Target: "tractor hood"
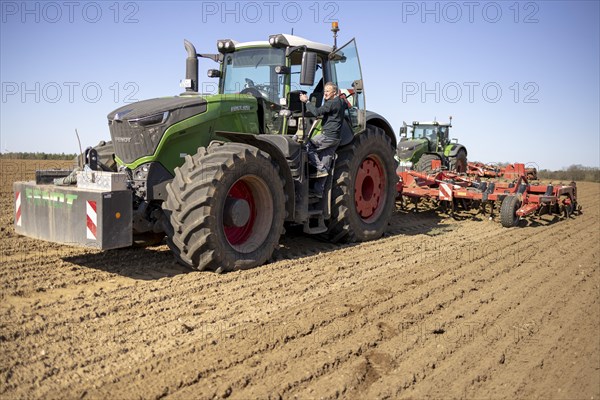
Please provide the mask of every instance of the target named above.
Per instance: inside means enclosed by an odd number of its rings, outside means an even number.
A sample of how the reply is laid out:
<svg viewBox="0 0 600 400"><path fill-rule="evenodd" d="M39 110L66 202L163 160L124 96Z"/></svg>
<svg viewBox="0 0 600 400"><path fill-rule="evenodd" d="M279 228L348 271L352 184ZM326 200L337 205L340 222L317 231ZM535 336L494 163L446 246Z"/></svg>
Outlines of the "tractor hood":
<svg viewBox="0 0 600 400"><path fill-rule="evenodd" d="M399 142L397 148L397 155L400 160L405 161L409 161L416 162L422 153L427 152L428 145L428 141L425 139L412 139Z"/></svg>
<svg viewBox="0 0 600 400"><path fill-rule="evenodd" d="M116 156L125 163L130 163L141 157L152 155L155 151L166 129L170 126L207 110L207 101L201 96L177 96L146 100L126 105L115 110L107 115Z"/></svg>

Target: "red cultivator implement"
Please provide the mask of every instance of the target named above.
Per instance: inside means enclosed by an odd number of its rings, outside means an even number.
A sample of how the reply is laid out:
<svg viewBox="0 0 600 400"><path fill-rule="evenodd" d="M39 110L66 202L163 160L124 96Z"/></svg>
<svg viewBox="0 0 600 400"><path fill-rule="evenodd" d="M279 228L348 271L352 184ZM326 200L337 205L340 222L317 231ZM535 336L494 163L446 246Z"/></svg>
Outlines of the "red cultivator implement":
<svg viewBox="0 0 600 400"><path fill-rule="evenodd" d="M499 167L478 162L469 162L467 165L467 175L473 176L494 178L499 177L507 179L516 179L524 175L529 180L537 180L537 168L526 168L524 164L515 163L503 167Z"/></svg>
<svg viewBox="0 0 600 400"><path fill-rule="evenodd" d="M504 227L510 227L517 226L520 220L529 216L539 216L545 214L557 214L568 218L575 212L579 212L581 207L577 205L577 190L575 182L565 185L544 185L530 183L529 175L523 164L514 164L497 171L496 179L481 180L481 174L475 177L443 171L428 175L414 171L407 171L399 173L398 193L403 205L405 199L409 199L415 206L414 211L418 211L418 202L423 199L432 199L442 208L449 211L453 216L456 211L477 209L485 215L489 204L490 208L490 216L493 217L496 207L500 204L500 221ZM488 168L480 168L483 173L491 173Z"/></svg>

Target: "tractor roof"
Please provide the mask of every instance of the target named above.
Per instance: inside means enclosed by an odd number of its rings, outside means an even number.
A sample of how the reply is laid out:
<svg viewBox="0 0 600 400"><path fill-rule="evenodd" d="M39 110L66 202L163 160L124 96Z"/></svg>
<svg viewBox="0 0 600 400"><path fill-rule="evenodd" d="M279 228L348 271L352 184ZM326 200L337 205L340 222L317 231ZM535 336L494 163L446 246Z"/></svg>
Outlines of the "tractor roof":
<svg viewBox="0 0 600 400"><path fill-rule="evenodd" d="M413 121L413 125L428 125L443 126L447 127L452 125L449 123L441 123L437 121Z"/></svg>
<svg viewBox="0 0 600 400"><path fill-rule="evenodd" d="M332 46L316 42L297 36L285 34L281 34L288 42L290 46L306 46L310 50L328 53L334 51ZM269 40L263 41L254 41L248 42L236 43L236 49L251 47L270 47Z"/></svg>

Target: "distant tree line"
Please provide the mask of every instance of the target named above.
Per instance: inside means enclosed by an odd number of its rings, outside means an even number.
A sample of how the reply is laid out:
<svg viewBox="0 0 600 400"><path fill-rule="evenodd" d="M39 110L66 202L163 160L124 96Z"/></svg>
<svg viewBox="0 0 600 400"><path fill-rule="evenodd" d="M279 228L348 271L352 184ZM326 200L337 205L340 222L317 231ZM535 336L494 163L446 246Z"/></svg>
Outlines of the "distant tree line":
<svg viewBox="0 0 600 400"><path fill-rule="evenodd" d="M573 165L558 171L552 171L545 169L538 171L538 177L539 179L565 182L576 181L600 182L600 168L596 167L588 167L580 165Z"/></svg>
<svg viewBox="0 0 600 400"><path fill-rule="evenodd" d="M67 154L63 153L57 154L41 152L8 152L0 154L0 158L5 159L13 159L36 160L71 160L73 159L78 155L74 154Z"/></svg>

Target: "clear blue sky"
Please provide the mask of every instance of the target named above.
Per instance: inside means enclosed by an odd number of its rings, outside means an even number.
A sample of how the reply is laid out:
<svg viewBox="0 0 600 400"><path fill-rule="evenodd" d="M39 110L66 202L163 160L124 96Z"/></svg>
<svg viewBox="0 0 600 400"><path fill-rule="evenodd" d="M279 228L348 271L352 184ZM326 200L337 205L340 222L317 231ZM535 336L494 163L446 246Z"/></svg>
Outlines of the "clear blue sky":
<svg viewBox="0 0 600 400"><path fill-rule="evenodd" d="M540 168L557 169L575 164L600 167L600 27L599 1L510 1L436 2L408 1L290 2L268 1L245 2L79 1L35 2L1 1L1 44L0 69L2 86L0 144L2 151L78 152L74 129L78 128L84 147L110 137L105 115L129 101L180 94L179 80L185 77L184 37L193 42L199 52L216 52L216 39L231 38L239 41L266 40L271 33L291 33L313 40L331 44L330 20L340 21L340 44L356 36L360 53L368 108L385 116L397 130L404 121L454 118L454 135L469 148L469 159L490 162L504 161L534 163ZM214 82L204 74L214 63L204 60L200 64L201 81Z"/></svg>

